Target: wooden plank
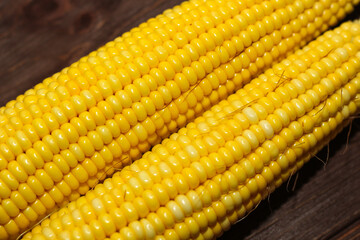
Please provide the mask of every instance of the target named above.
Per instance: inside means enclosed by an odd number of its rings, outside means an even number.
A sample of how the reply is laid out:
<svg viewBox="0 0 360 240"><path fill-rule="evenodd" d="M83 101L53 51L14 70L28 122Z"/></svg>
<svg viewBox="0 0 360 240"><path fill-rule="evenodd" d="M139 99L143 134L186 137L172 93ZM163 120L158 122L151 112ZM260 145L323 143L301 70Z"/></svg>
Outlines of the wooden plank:
<svg viewBox="0 0 360 240"><path fill-rule="evenodd" d="M346 226L333 236L333 239L344 240L353 240L360 239L360 218L358 218L352 223L347 226Z"/></svg>
<svg viewBox="0 0 360 240"><path fill-rule="evenodd" d="M0 104L3 105L7 102L52 74L69 65L73 62L147 19L182 1L180 0L137 0L125 1L105 0L99 1L91 0L1 0L0 5ZM310 162L300 171L295 191L288 192L285 185L271 195L269 202L265 201L244 220L236 225L221 238L224 239L355 239L359 237L360 199L360 150L360 132L359 128L360 120L354 121L351 137L347 151L342 155L346 145L347 129L331 143L331 154L329 162L324 171L322 163L314 159ZM326 159L326 151L322 151L318 156Z"/></svg>

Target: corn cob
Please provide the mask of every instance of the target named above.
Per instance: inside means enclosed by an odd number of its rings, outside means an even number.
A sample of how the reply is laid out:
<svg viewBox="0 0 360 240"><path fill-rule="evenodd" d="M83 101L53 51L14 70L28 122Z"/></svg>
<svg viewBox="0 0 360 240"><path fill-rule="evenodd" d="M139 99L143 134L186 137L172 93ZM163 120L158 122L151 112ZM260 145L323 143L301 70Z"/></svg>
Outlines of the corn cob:
<svg viewBox="0 0 360 240"><path fill-rule="evenodd" d="M5 214L1 221L9 236L14 236L54 209L84 194L100 180L113 173L115 168L121 168L187 122L243 85L262 70L319 34L345 16L357 1L328 2L268 1L257 4L252 2L224 1L193 1L184 4L153 19L112 42L36 86L1 109L0 122L0 187L1 209ZM177 35L173 33L182 29L186 29ZM336 11L337 15L331 15L331 11ZM141 66L148 66L145 71Z"/></svg>
<svg viewBox="0 0 360 240"><path fill-rule="evenodd" d="M360 105L356 98L360 97L360 23L347 23L326 34L261 75L229 98L214 107L167 139L147 153L140 159L97 186L82 197L52 215L24 237L24 239L102 239L106 238L113 239L211 239L218 236L248 212L299 168L346 124L349 117L357 112ZM285 71L279 78L278 71ZM284 75L289 78L284 80Z"/></svg>

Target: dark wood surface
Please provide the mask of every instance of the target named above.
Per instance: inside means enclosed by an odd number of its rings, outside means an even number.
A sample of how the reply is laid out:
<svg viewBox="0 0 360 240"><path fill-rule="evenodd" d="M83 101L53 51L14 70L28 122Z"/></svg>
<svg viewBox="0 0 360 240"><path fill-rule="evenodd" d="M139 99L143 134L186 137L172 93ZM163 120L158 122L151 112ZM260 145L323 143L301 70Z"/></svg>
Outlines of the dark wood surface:
<svg viewBox="0 0 360 240"><path fill-rule="evenodd" d="M76 1L64 0L1 0L0 5L0 104L3 105L7 102L50 75L69 65L73 62L147 19L182 1L180 0L118 0L80 0ZM287 191L286 186L282 186L270 196L269 201L265 201L245 219L237 224L221 238L223 239L360 239L360 121L354 119L348 145L346 144L348 127L330 144L330 159L325 168L319 160L313 159L300 171L294 191ZM321 158L326 159L326 150L317 154ZM289 185L291 189L294 182L294 177ZM356 9L359 17L360 9Z"/></svg>

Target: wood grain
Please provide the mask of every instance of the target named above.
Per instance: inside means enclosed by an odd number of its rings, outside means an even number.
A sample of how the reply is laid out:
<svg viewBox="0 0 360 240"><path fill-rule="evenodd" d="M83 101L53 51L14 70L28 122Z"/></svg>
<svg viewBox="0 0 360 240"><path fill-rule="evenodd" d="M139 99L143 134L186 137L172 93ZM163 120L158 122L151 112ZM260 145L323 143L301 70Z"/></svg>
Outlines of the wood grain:
<svg viewBox="0 0 360 240"><path fill-rule="evenodd" d="M181 2L181 0L134 0L128 1L104 0L100 1L92 0L33 0L1 0L0 5L0 102L2 106L7 102L52 74L69 65L73 62L140 23L170 7ZM348 128L344 130L330 145L330 160L325 168L320 161L313 159L299 172L298 180L294 191L287 191L286 186L281 187L270 196L269 202L265 201L244 220L233 226L231 230L223 235L222 239L360 239L360 120L354 120L349 143L346 144ZM326 150L317 154L321 158L326 159ZM353 13L352 19L357 15Z"/></svg>

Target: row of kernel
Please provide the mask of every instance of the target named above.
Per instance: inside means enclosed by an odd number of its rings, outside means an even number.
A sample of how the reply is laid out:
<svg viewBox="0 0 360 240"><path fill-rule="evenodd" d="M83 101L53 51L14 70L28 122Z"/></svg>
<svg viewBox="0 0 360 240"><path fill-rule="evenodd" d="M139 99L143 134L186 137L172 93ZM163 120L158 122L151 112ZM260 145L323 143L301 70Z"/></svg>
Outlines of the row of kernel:
<svg viewBox="0 0 360 240"><path fill-rule="evenodd" d="M137 195L141 193L142 192L136 191L137 192L133 194ZM126 174L124 173L120 173L120 175ZM166 183L164 181L162 185ZM181 191L181 189L177 189L180 191ZM180 176L179 175L179 177L180 177ZM176 182L176 181L175 180L175 182ZM165 186L166 186L166 185L165 184ZM183 185L183 187L184 187L184 186ZM185 188L186 190L186 187ZM130 187L130 189L131 189L131 188ZM138 188L138 190L139 190L139 189Z"/></svg>
<svg viewBox="0 0 360 240"><path fill-rule="evenodd" d="M248 191L242 190L242 195L245 194L245 196L251 196L247 194L252 194L252 192L256 192L256 190L255 189L258 189L253 185L257 183L255 182L252 183L248 182L249 188L253 191L247 190ZM261 182L258 175L255 181L262 183L260 182L264 183L264 179L263 178ZM172 215L176 217L177 216L184 216L180 214L182 213L177 212L179 213ZM243 195L244 202L247 198L248 200L248 197L244 197ZM167 227L171 228L172 227L171 220L170 224L171 225ZM175 203L173 203L170 205L174 205L173 207L177 206L173 204ZM175 219L177 222L177 220L181 221L181 219ZM262 198L258 198L258 202L260 199ZM190 204L186 204L187 207ZM201 195L205 194L206 193L202 193ZM186 210L183 211L186 213ZM210 194L209 192L206 194ZM264 188L261 189L264 190ZM257 204L252 205L253 206ZM189 207L186 208L189 209ZM218 195L221 193L217 194ZM256 188L254 189L252 188Z"/></svg>
<svg viewBox="0 0 360 240"><path fill-rule="evenodd" d="M187 210L188 212L189 210L189 204L187 204L183 205L188 201L190 202L192 200L188 199L183 198L185 197L179 196L175 202L172 202L167 205L167 210L165 211L171 211L167 213L172 213L173 217L175 212L171 212L176 210L179 206L187 206L186 209L183 209L186 215ZM114 232L115 226L112 226L108 220L107 222L108 224L102 227L106 231L102 233L108 235L109 233ZM167 219L171 221L166 221L167 227L172 227L174 222L169 219ZM175 217L181 218L176 220L181 220L183 215L182 216L181 212L177 212L175 215ZM242 191L240 195L241 196L245 193L246 195L246 191ZM106 216L109 220L112 219L105 215L101 215L105 218ZM164 209L158 211L161 213L166 210ZM239 201L239 194L238 194L236 199ZM198 199L201 197L197 196L196 198ZM243 197L243 199L248 199L245 197ZM259 181L259 178L257 178L257 181ZM135 224L130 225L133 226L135 226ZM202 196L203 193L200 192ZM216 206L216 204L213 204L214 207L214 205ZM217 205L218 208L220 206L218 205ZM193 196L195 195L193 194L192 194ZM224 198L221 199L224 200Z"/></svg>

